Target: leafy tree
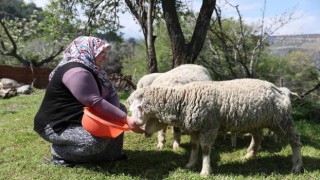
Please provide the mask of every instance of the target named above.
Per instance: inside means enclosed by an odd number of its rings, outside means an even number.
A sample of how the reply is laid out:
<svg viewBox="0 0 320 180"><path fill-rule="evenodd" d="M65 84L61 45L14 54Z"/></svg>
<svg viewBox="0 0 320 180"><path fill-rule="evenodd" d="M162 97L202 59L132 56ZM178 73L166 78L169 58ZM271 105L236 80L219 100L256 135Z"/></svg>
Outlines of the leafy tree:
<svg viewBox="0 0 320 180"><path fill-rule="evenodd" d="M75 33L77 32L72 24L70 19L61 16L57 16L58 12L53 8L48 10L33 11L33 14L29 15L28 18L23 18L8 16L5 17L0 20L0 31L2 35L0 38L0 54L4 56L16 58L22 66L29 66L38 67L51 62L62 52L67 42L69 42L71 37L73 38ZM40 22L39 17L44 17ZM24 6L26 5L22 4L20 5Z"/></svg>

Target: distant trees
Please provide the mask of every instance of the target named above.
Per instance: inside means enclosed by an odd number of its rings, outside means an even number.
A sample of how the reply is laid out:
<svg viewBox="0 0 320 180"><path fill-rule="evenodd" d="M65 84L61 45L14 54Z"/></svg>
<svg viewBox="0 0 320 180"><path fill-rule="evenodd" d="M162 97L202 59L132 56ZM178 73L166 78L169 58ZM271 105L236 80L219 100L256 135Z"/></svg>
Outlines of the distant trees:
<svg viewBox="0 0 320 180"><path fill-rule="evenodd" d="M284 60L286 64L283 69L284 73L283 72L283 77L286 81L287 85L293 87L295 91L300 92L301 92L302 96L310 95L312 99L320 98L319 92L318 95L314 94L309 94L313 91L320 89L320 69L317 68L316 64L313 59L312 55L310 52L302 51L294 51L287 54L284 58Z"/></svg>
<svg viewBox="0 0 320 180"><path fill-rule="evenodd" d="M1 3L0 10L0 19L2 19L6 17L10 19L19 18L28 18L32 15L34 10L39 11L40 11L43 9L36 7L37 6L33 3L25 4L23 0L0 0L0 5ZM39 18L41 18L40 16Z"/></svg>

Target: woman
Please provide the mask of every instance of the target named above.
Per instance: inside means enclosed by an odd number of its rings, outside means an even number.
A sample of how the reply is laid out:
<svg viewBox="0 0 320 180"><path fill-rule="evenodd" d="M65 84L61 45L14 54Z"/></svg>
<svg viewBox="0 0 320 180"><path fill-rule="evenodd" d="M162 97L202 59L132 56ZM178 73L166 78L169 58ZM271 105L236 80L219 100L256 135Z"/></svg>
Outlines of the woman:
<svg viewBox="0 0 320 180"><path fill-rule="evenodd" d="M45 158L47 161L63 165L71 165L75 162L101 162L119 160L128 158L122 153L123 139L123 134L114 139L109 139L94 137L81 126L81 121L84 107L90 107L106 118L112 118L127 123L135 133L143 133L138 121L126 115L126 109L120 106L119 99L113 85L107 77L106 72L101 69L102 63L107 60L106 56L111 47L108 43L98 38L89 36L82 36L75 39L68 47L65 51L63 59L52 72L49 77L49 81L43 101L34 119L34 129L42 138L51 143L51 150L53 155L52 159Z"/></svg>

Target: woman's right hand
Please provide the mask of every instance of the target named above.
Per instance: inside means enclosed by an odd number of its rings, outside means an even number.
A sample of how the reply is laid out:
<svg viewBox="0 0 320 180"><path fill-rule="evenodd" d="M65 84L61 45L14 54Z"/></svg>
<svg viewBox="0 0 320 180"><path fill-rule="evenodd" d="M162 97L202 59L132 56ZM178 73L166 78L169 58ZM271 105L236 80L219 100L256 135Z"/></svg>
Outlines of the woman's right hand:
<svg viewBox="0 0 320 180"><path fill-rule="evenodd" d="M138 122L139 121L129 116L127 116L126 119L126 121L128 125L131 129L133 132L141 134L144 133L144 130L140 128L141 124Z"/></svg>

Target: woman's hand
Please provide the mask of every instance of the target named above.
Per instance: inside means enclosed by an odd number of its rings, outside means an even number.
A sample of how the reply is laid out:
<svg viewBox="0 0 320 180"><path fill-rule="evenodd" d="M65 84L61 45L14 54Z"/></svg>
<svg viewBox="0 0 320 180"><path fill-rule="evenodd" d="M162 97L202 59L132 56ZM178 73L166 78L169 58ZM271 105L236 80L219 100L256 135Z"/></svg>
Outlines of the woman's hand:
<svg viewBox="0 0 320 180"><path fill-rule="evenodd" d="M141 125L138 120L135 119L129 116L127 116L126 119L126 121L129 127L133 129L132 130L133 132L141 134L144 133L144 130L140 128Z"/></svg>

